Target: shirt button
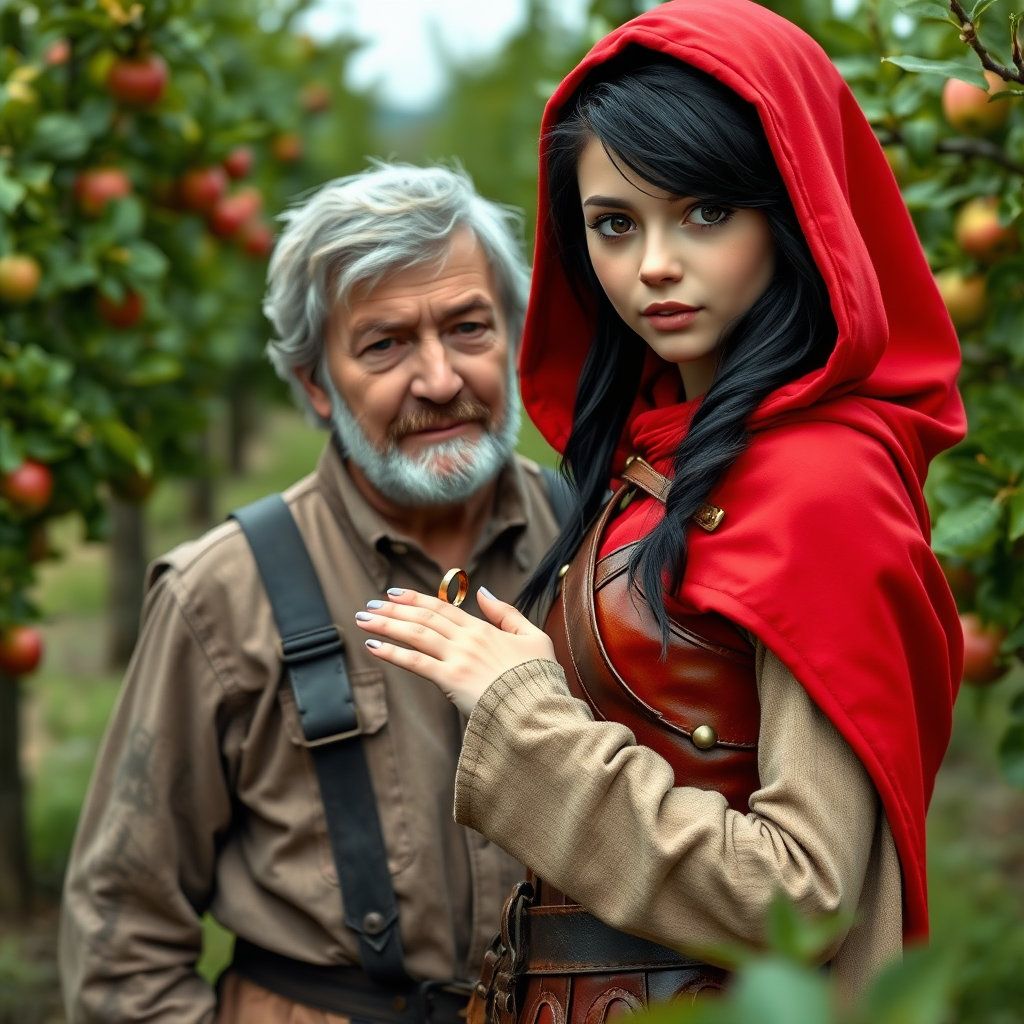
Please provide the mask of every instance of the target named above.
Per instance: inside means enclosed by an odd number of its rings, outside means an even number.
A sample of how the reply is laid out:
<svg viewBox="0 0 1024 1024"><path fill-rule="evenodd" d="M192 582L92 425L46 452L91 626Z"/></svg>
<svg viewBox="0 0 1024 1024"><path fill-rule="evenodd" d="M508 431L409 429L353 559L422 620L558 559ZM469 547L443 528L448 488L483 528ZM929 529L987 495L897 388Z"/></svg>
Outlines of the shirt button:
<svg viewBox="0 0 1024 1024"><path fill-rule="evenodd" d="M401 542L393 542L390 546L392 553L399 556L404 556L409 553L409 549L407 545Z"/></svg>

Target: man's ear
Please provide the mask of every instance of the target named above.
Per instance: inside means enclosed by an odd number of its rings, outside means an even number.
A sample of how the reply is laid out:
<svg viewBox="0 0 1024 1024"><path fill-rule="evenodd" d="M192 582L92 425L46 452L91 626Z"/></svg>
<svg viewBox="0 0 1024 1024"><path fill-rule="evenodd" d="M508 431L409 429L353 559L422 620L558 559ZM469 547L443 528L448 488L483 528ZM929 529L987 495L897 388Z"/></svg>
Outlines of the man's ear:
<svg viewBox="0 0 1024 1024"><path fill-rule="evenodd" d="M313 372L310 368L296 367L292 371L308 397L315 411L322 419L330 421L332 412L331 398L328 394L313 378Z"/></svg>

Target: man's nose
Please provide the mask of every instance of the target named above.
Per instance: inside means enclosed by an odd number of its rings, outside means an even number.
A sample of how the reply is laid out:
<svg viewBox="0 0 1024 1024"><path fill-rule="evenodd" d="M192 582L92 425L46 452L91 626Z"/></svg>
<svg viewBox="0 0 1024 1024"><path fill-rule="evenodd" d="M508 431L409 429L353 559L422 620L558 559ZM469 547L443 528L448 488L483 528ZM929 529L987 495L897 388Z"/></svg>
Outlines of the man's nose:
<svg viewBox="0 0 1024 1024"><path fill-rule="evenodd" d="M684 274L681 261L674 251L670 240L663 232L649 231L646 238L638 275L641 281L651 287L680 280Z"/></svg>
<svg viewBox="0 0 1024 1024"><path fill-rule="evenodd" d="M450 351L437 336L429 336L422 339L417 347L417 366L410 390L413 397L441 405L453 400L464 387L464 379L453 369Z"/></svg>

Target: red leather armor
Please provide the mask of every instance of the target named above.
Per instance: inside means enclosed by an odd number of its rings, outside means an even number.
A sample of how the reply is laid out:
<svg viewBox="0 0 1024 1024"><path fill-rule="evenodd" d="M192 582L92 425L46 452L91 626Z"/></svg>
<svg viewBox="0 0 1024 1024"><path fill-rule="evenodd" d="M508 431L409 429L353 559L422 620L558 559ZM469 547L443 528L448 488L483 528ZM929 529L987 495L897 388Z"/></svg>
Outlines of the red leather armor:
<svg viewBox="0 0 1024 1024"><path fill-rule="evenodd" d="M596 718L621 722L631 728L638 742L658 752L673 766L677 785L721 791L731 808L746 813L750 794L758 787L757 748L760 714L752 644L725 619L715 614L692 614L672 620L666 659L662 657L660 633L648 604L628 586L627 564L632 544L597 558L605 530L630 493L638 487L663 500L669 482L638 459L626 471L626 487L615 496L589 532L578 554L565 573L560 593L545 623L573 694L587 703ZM725 971L702 964L679 967L596 971L585 955L566 948L565 962L570 969L525 967L514 998L517 1024L600 1024L619 1009L638 1009L652 1000L691 998L699 991L723 986ZM584 913L556 889L536 879L534 897L520 914L537 929L556 906L569 914ZM571 969L575 957L580 961L579 970Z"/></svg>

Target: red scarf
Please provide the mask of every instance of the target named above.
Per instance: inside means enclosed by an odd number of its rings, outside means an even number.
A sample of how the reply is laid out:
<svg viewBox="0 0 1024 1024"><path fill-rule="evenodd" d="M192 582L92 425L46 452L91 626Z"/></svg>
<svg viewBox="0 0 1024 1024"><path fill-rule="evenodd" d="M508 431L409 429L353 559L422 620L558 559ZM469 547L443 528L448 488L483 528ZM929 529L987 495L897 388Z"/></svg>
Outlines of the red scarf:
<svg viewBox="0 0 1024 1024"><path fill-rule="evenodd" d="M753 441L708 497L727 514L715 533L690 530L688 566L678 600L694 609L719 612L757 635L786 664L862 760L880 793L902 862L905 935L922 938L927 932L925 812L950 732L952 705L962 671L962 639L956 609L928 542L929 520L921 489L930 458L961 439L966 423L955 385L960 350L904 205L877 140L844 82L819 46L786 20L746 0L673 0L632 21L601 41L556 91L544 114L545 131L591 70L632 43L672 55L716 77L756 107L830 297L839 332L828 364L770 394L748 421ZM579 306L549 238L547 184L542 151L537 247L531 299L521 359L522 393L530 415L552 445L562 451L571 425L575 385L593 334L594 310ZM695 406L678 402L678 369L649 354L642 390L621 440L615 474L627 455L637 451L666 473ZM615 524L607 543L616 547L644 534L657 511L637 501Z"/></svg>

